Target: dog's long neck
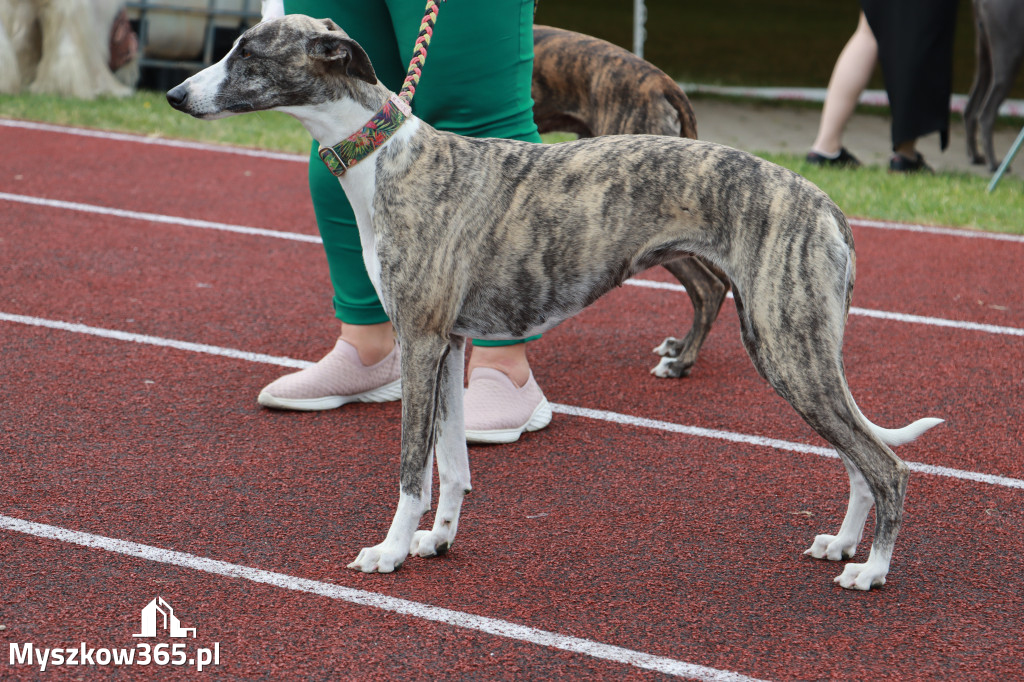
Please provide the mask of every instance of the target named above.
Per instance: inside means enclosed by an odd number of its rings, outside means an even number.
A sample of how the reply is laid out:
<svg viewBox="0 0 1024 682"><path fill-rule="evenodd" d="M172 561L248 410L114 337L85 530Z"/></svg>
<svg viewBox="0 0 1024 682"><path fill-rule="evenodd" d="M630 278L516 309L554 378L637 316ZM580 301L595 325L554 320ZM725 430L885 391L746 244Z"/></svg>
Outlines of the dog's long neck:
<svg viewBox="0 0 1024 682"><path fill-rule="evenodd" d="M359 82L351 84L338 93L338 97L322 103L290 107L283 107L279 109L297 118L316 141L325 146L332 146L356 132L380 109L393 93L380 83L372 85Z"/></svg>

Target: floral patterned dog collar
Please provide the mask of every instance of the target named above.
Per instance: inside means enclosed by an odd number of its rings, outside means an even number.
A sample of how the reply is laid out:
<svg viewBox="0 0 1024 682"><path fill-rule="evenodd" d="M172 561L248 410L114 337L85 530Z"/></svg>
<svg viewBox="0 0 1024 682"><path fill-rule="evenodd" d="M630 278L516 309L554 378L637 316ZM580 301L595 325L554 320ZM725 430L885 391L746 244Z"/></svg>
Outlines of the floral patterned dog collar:
<svg viewBox="0 0 1024 682"><path fill-rule="evenodd" d="M355 133L332 147L321 146L318 153L321 159L333 175L340 177L350 168L369 156L387 141L412 114L410 106L396 95L392 94L379 111Z"/></svg>

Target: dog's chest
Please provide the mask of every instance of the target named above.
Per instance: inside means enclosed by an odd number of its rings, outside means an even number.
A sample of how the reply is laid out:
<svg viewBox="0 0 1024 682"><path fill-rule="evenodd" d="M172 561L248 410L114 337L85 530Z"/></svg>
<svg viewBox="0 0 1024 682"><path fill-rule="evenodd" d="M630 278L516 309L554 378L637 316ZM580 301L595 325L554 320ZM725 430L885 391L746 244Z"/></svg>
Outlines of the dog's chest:
<svg viewBox="0 0 1024 682"><path fill-rule="evenodd" d="M378 298L386 308L385 298L382 291L381 267L376 236L373 227L374 205L373 207L374 190L376 186L376 168L374 163L368 162L351 169L339 179L353 209L356 218L365 268Z"/></svg>

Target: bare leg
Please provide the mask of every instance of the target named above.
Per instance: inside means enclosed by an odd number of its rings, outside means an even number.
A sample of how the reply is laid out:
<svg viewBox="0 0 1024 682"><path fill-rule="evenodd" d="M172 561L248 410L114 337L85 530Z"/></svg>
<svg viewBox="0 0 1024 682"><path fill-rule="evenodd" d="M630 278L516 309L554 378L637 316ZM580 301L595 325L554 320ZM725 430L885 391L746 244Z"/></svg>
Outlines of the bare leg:
<svg viewBox="0 0 1024 682"><path fill-rule="evenodd" d="M474 346L469 363L467 374L471 374L476 367L488 367L500 371L510 378L517 387L523 387L529 379L530 371L526 350L526 343L506 346Z"/></svg>
<svg viewBox="0 0 1024 682"><path fill-rule="evenodd" d="M360 325L341 323L340 337L355 347L358 352L360 360L365 366L371 366L381 361L391 352L395 344L393 327L390 321L378 324Z"/></svg>
<svg viewBox="0 0 1024 682"><path fill-rule="evenodd" d="M894 151L898 154L908 159L913 160L917 159L916 143L916 139L902 142L896 146Z"/></svg>
<svg viewBox="0 0 1024 682"><path fill-rule="evenodd" d="M855 110L860 95L866 87L876 64L878 50L876 41L863 13L861 12L857 28L838 58L829 83L817 137L812 146L812 151L827 156L838 154L842 146L842 135L846 125Z"/></svg>

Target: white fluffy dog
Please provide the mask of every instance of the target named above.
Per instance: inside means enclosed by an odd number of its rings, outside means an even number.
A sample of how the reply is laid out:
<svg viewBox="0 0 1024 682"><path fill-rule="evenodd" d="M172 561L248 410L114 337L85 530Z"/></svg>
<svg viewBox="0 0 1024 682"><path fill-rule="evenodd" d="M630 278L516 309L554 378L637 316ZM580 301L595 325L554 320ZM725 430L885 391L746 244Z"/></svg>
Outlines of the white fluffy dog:
<svg viewBox="0 0 1024 682"><path fill-rule="evenodd" d="M0 92L13 93L25 88L34 93L47 93L80 98L91 98L101 95L126 96L132 89L114 75L110 67L111 29L123 5L123 0L1 0L0 5ZM123 68L125 80L133 82L137 73L137 59Z"/></svg>

